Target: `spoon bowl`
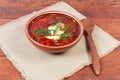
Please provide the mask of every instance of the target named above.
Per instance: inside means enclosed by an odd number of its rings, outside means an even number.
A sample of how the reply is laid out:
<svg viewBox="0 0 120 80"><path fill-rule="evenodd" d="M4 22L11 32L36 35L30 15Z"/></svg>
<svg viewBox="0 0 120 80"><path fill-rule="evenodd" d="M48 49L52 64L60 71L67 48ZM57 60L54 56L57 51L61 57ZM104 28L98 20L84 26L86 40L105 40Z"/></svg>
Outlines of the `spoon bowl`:
<svg viewBox="0 0 120 80"><path fill-rule="evenodd" d="M87 34L87 38L89 42L91 53L92 63L93 69L96 75L99 75L100 73L100 65L99 56L97 52L97 50L95 46L94 41L92 37L92 33L95 27L93 23L90 19L83 19L82 21L84 29Z"/></svg>

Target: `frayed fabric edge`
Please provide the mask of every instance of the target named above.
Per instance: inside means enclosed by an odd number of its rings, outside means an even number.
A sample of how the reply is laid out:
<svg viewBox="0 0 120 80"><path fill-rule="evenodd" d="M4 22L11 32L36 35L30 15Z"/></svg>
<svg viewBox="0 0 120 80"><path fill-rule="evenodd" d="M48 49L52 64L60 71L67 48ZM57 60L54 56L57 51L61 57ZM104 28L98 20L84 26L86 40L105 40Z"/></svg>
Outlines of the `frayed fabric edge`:
<svg viewBox="0 0 120 80"><path fill-rule="evenodd" d="M12 52L9 52L5 46L6 45L0 44L0 47L4 53L7 57L18 70L21 74L25 80L32 80L29 78L28 77L25 72L18 64L15 60L10 54ZM78 68L72 71L66 75L58 79L58 80L62 80L69 77L78 71L86 66L90 65L92 62L90 61L87 63L85 63ZM115 49L119 46L120 46L120 42L119 44L116 44L116 46L108 51L108 52L105 53L105 55L99 57L101 58L106 56L107 54L108 53L109 53Z"/></svg>
<svg viewBox="0 0 120 80"><path fill-rule="evenodd" d="M0 44L0 47L1 49L9 60L11 61L14 66L21 74L25 80L30 80L32 79L28 78L25 72L18 64L15 60L10 54L12 53L10 52L9 51L5 46L6 45Z"/></svg>
<svg viewBox="0 0 120 80"><path fill-rule="evenodd" d="M6 47L2 44L0 44L0 47L4 53L7 57L12 63L19 71L23 77L24 78L26 79L24 80L32 80L28 78L25 72L18 64L10 54L11 52L8 51ZM86 66L91 64L91 62L87 62L89 63L84 63L83 65L76 69L72 71L66 75L61 78L57 79L59 80L62 80L69 77L78 71ZM19 21L20 20L33 14L36 14L37 12L40 13L40 11L48 10L46 9L49 7L45 7L47 8L41 10L36 12L35 10L33 13L32 13L19 18L15 20L11 21L6 24L2 25L1 28L2 28L13 22ZM100 56L101 57L99 58L104 57L108 54L106 53L109 53L115 49L119 46L120 46L120 42L119 44L116 44L116 46L105 53L104 55ZM56 5L60 3L65 3L62 1L57 3L56 4Z"/></svg>
<svg viewBox="0 0 120 80"><path fill-rule="evenodd" d="M75 73L80 70L86 66L90 65L91 64L93 63L90 61L86 63L85 63L76 69L72 71L66 75L61 78L57 79L59 80L63 80L70 77L71 76ZM105 53L103 54L105 55L100 56L99 55L100 59L106 56L108 55L106 54L108 54L120 46L120 41L119 43L115 45L116 46L110 49L110 50Z"/></svg>

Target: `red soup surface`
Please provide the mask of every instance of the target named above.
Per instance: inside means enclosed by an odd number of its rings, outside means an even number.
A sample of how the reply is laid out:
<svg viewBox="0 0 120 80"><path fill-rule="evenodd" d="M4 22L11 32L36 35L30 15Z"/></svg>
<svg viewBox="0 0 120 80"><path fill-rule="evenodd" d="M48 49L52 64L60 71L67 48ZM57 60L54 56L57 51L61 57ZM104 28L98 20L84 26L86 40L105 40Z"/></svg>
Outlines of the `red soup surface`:
<svg viewBox="0 0 120 80"><path fill-rule="evenodd" d="M49 14L44 14L37 17L30 22L29 28L28 30L31 37L37 42L44 45L51 46L62 46L68 44L72 42L76 39L80 32L80 28L78 22L76 20L69 16L64 14L56 13L47 13Z"/></svg>

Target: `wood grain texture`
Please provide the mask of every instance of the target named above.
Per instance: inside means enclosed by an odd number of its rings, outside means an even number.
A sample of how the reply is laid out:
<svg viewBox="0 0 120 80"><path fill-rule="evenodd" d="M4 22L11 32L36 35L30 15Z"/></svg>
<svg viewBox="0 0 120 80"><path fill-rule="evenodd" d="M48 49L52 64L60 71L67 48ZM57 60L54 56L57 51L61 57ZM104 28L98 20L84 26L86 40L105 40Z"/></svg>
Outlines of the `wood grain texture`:
<svg viewBox="0 0 120 80"><path fill-rule="evenodd" d="M82 19L81 21L83 24L84 29L86 33L86 38L88 42L90 51L90 55L92 60L92 68L94 72L96 75L100 75L101 71L101 68L99 56L94 42L92 35L93 29L94 31L95 26L91 19Z"/></svg>
<svg viewBox="0 0 120 80"><path fill-rule="evenodd" d="M101 59L101 63L102 67L101 70L102 68L101 73L101 75L99 76L95 76L92 70L91 69L91 64L89 67L87 66L81 70L77 72L73 75L70 77L64 80L120 80L120 59L119 61L120 57L120 45L118 48L113 51L108 55Z"/></svg>
<svg viewBox="0 0 120 80"><path fill-rule="evenodd" d="M120 0L62 0L68 3L72 6L77 10L82 13L87 17L93 20L93 22L100 26L101 28L113 36L117 39L120 40ZM0 0L0 23L1 25L9 21L32 12L35 11L39 10L45 7L53 4L61 0L23 0ZM68 78L64 79L67 80L120 80L120 46L117 48L108 55L101 59L102 72L100 76L95 76L91 69L91 66L87 66L83 69L77 72L73 75ZM24 80L24 79L20 74L19 72L6 57L0 50L0 80Z"/></svg>
<svg viewBox="0 0 120 80"><path fill-rule="evenodd" d="M5 57L1 57L0 55L0 80L23 80L22 75L21 77L20 72L16 72L18 71L12 66L11 67L11 62Z"/></svg>

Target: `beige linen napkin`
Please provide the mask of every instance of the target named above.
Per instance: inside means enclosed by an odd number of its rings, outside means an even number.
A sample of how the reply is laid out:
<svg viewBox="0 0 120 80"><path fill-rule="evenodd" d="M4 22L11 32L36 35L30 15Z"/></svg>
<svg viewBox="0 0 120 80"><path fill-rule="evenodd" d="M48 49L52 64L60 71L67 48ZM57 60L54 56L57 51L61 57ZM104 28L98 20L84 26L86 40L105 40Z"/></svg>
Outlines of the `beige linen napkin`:
<svg viewBox="0 0 120 80"><path fill-rule="evenodd" d="M62 2L59 2L59 3L41 10L37 12L34 12L28 15L22 17L16 20L10 22L2 26L0 26L1 27L0 32L0 46L9 59L11 60L15 67L19 70L26 80L62 80L63 78L71 75L82 68L86 65L88 65L92 62L91 61L89 58L88 52L86 48L86 44L84 36L82 38L77 45L65 53L60 55L50 54L38 49L31 44L26 37L24 30L25 25L28 20L33 16L41 12L49 10L59 10L71 13L72 14L80 19L82 19L86 17L84 16L78 12L66 3ZM115 39L110 35L98 27L96 26L94 31L93 33L93 37L100 57L104 56L107 54L119 45L120 45L120 41L119 41Z"/></svg>

